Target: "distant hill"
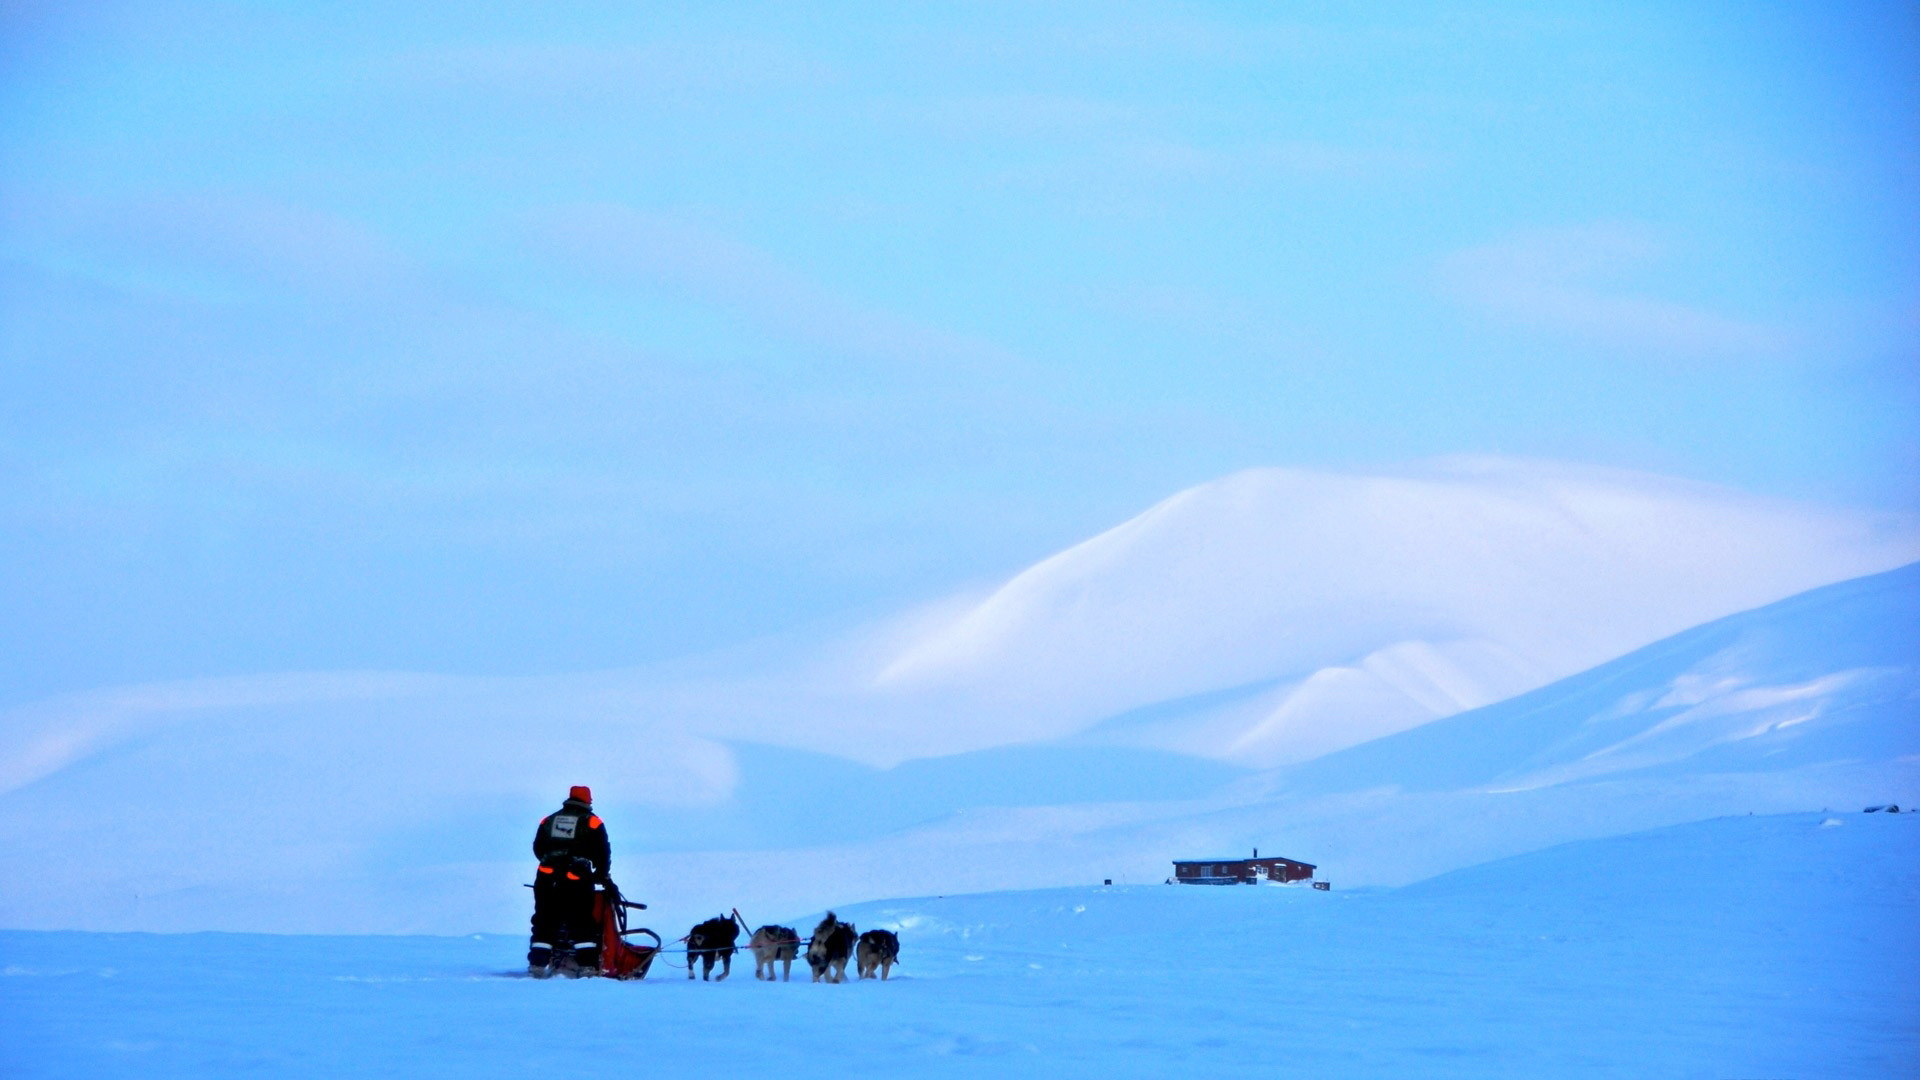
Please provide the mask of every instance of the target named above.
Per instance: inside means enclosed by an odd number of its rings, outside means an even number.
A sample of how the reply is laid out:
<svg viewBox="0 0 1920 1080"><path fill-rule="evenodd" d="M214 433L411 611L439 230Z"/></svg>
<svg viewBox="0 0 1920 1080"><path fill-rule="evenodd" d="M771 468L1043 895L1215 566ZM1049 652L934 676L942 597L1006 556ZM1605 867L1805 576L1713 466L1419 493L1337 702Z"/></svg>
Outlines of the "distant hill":
<svg viewBox="0 0 1920 1080"><path fill-rule="evenodd" d="M1468 789L1517 790L1614 778L1782 771L1887 761L1920 754L1920 563L1892 571L1833 585L1695 628L1534 692L1346 750L1277 774L1274 789L1294 794L1357 790L1387 783L1408 792Z"/></svg>
<svg viewBox="0 0 1920 1080"><path fill-rule="evenodd" d="M967 708L966 735L1024 740L1081 733L1098 742L1172 750L1258 766L1301 761L1537 688L1708 620L1920 557L1912 523L1896 517L1832 514L1640 473L1476 457L1397 472L1345 474L1298 469L1253 469L1181 492L1137 517L1027 569L982 599L927 621L886 651L871 682L873 701L935 699Z"/></svg>
<svg viewBox="0 0 1920 1080"><path fill-rule="evenodd" d="M838 895L1029 887L1066 881L1152 882L1168 876L1172 858L1251 849L1313 862L1338 885L1400 884L1552 845L1728 815L1920 804L1920 564L1819 589L1697 627L1536 691L1300 764L1245 776L1210 796L1155 803L1124 801L969 810L928 825L858 843L765 853L742 862L752 873L731 875L729 862L702 855L660 856L667 881L725 879L735 890L752 890L756 874L775 874L787 894Z"/></svg>
<svg viewBox="0 0 1920 1080"><path fill-rule="evenodd" d="M852 635L819 636L653 669L514 680L355 672L274 674L105 689L10 710L0 724L0 926L353 932L508 928L524 921L531 827L574 782L593 785L615 842L617 879L651 899L708 907L713 897L763 910L881 895L1163 878L1172 856L1253 847L1318 863L1339 882L1402 882L1546 844L1729 813L1913 796L1914 569L1822 590L1686 632L1688 626L1899 560L1915 545L1910 521L1757 500L1660 478L1532 463L1472 461L1372 476L1264 469L1201 486L1018 575L986 596L955 600Z"/></svg>

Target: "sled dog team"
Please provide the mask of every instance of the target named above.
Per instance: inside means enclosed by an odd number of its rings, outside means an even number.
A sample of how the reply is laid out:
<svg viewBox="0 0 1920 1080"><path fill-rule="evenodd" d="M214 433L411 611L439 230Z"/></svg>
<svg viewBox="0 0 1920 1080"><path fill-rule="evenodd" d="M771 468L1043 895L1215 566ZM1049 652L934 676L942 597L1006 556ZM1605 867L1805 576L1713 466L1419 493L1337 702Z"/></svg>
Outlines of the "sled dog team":
<svg viewBox="0 0 1920 1080"><path fill-rule="evenodd" d="M849 958L856 960L858 978L888 979L891 966L899 961L899 940L893 932L875 929L859 934L852 924L841 922L831 910L815 929L804 953L816 982L842 983ZM722 971L713 981L723 980L729 975L738 935L745 926L736 915L720 915L696 925L686 937L688 979L692 979L697 966L702 980L708 980L717 963ZM747 948L755 955L755 979L774 980L774 964L781 964L780 979L785 982L802 944L794 928L765 924L752 933Z"/></svg>
<svg viewBox="0 0 1920 1080"><path fill-rule="evenodd" d="M618 978L644 978L661 943L658 935L647 929L632 931L653 937L653 947L627 941L626 911L647 905L625 901L610 877L611 851L604 820L594 811L591 788L574 784L560 809L540 820L531 849L539 861L532 884L534 903L528 954L528 972L532 977L606 975ZM814 981L843 982L848 959L856 958L859 978L886 978L899 955L898 936L886 930L873 930L861 935L829 911L805 946ZM698 923L685 938L689 979L698 965L704 981L718 962L721 980L728 976L738 934L747 925L737 911ZM767 925L752 933L748 947L756 957L756 978L773 979L773 965L779 961L784 982L802 943L793 928Z"/></svg>

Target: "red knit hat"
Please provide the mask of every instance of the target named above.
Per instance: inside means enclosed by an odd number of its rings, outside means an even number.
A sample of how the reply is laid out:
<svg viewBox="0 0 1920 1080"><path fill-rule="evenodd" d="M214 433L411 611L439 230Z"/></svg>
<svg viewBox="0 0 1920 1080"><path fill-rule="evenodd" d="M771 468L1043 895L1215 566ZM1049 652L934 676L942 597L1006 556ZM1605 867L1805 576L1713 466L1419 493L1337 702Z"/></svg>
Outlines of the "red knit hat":
<svg viewBox="0 0 1920 1080"><path fill-rule="evenodd" d="M592 800L591 792L589 787L584 785L576 785L570 788L569 795L569 799L576 800L584 803L591 804Z"/></svg>

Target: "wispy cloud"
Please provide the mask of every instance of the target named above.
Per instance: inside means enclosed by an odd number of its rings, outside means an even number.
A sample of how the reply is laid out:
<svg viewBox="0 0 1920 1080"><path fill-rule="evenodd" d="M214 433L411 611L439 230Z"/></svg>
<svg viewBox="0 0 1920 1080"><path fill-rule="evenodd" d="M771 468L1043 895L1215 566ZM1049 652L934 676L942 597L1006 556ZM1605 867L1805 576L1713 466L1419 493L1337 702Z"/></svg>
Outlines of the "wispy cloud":
<svg viewBox="0 0 1920 1080"><path fill-rule="evenodd" d="M1330 32L1323 26L1294 21L1269 21L1255 24L1157 13L1154 17L1115 18L1105 13L1091 25L1083 21L1053 21L1042 16L1013 35L999 27L994 33L914 31L903 36L906 47L935 56L955 56L970 60L1016 61L1037 58L1056 64L1063 58L1134 63L1177 61L1238 65L1325 52L1343 46L1356 35Z"/></svg>
<svg viewBox="0 0 1920 1080"><path fill-rule="evenodd" d="M30 264L147 293L167 293L202 299L259 296L385 294L417 277L417 265L386 237L354 220L309 206L252 195L213 190L127 199L87 198L12 188L0 194L0 251Z"/></svg>
<svg viewBox="0 0 1920 1080"><path fill-rule="evenodd" d="M588 94L655 95L689 91L740 91L831 79L832 69L792 48L744 35L700 40L659 40L622 44L498 42L448 44L398 53L378 73L389 85L412 90L498 90L520 95Z"/></svg>
<svg viewBox="0 0 1920 1080"><path fill-rule="evenodd" d="M1349 145L1310 139L1263 141L1224 147L1207 147L1183 141L1145 142L1126 147L1125 155L1144 167L1165 173L1183 175L1196 179L1239 179L1254 181L1270 178L1293 179L1356 179L1423 168L1428 164L1424 156L1392 148Z"/></svg>
<svg viewBox="0 0 1920 1080"><path fill-rule="evenodd" d="M1774 355L1791 347L1793 336L1787 329L1612 285L1610 280L1658 262L1665 252L1653 230L1638 226L1605 224L1528 232L1454 253L1442 260L1437 273L1442 290L1469 307L1513 323L1543 327L1613 344L1679 354L1712 355Z"/></svg>
<svg viewBox="0 0 1920 1080"><path fill-rule="evenodd" d="M664 287L734 310L765 331L843 358L963 372L999 372L1024 366L1016 355L998 345L903 317L830 288L764 250L681 219L603 203L552 210L533 217L529 242L543 255L561 262L574 278L595 277L602 285Z"/></svg>
<svg viewBox="0 0 1920 1080"><path fill-rule="evenodd" d="M1110 135L1136 129L1141 125L1164 117L1165 111L1091 97L1040 93L1002 93L953 96L898 106L891 110L950 134L984 137L1056 137L1062 135Z"/></svg>

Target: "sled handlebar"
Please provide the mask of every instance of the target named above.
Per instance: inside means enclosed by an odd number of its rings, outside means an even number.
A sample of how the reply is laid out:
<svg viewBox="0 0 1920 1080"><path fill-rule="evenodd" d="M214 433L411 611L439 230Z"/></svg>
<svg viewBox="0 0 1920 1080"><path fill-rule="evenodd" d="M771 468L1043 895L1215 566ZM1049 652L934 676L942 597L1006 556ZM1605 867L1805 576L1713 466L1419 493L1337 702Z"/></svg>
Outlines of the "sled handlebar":
<svg viewBox="0 0 1920 1080"><path fill-rule="evenodd" d="M638 910L647 910L648 905L644 903L631 901L622 898L617 902L624 908ZM523 887L530 888L536 888L532 883L523 883Z"/></svg>

